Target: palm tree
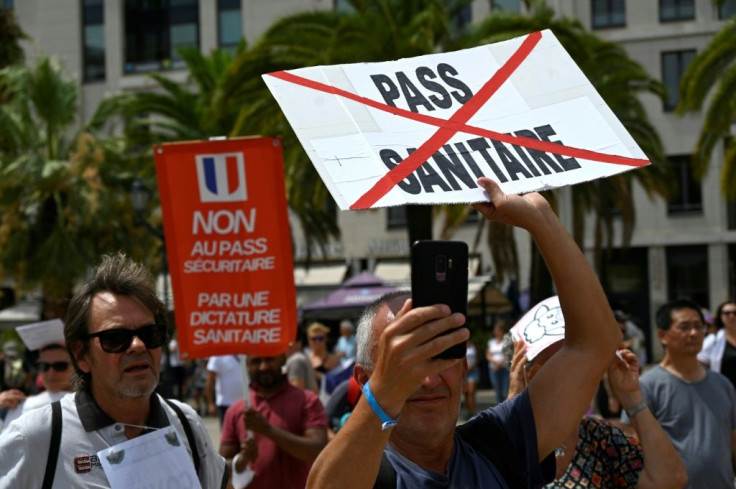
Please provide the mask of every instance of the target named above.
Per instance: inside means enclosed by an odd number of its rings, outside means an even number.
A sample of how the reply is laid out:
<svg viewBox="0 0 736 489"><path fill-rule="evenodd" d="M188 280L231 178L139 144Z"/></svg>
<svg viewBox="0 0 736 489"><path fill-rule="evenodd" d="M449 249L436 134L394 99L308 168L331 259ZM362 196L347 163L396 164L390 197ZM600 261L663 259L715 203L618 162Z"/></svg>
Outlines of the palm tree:
<svg viewBox="0 0 736 489"><path fill-rule="evenodd" d="M210 137L230 135L237 119L237 105L223 96L223 86L231 71L233 55L229 50L216 49L206 56L194 47L186 47L179 50L179 55L186 64L189 76L187 84L180 84L159 73L150 73L146 75L156 82L156 89L149 91L142 91L118 95L105 101L126 118L125 128L127 136L142 148L149 155L151 144L174 141L206 139ZM241 43L235 53L243 51L246 45Z"/></svg>
<svg viewBox="0 0 736 489"><path fill-rule="evenodd" d="M319 241L338 233L332 200L274 99L260 78L260 74L309 66L391 60L431 53L439 49L453 36L452 15L468 1L419 0L349 0L349 12L327 11L304 12L285 17L276 22L266 31L253 48L236 59L236 75L230 81L229 97L246 101L236 130L238 134L260 133L281 135L284 139L284 154L287 191L291 207L300 221L309 241ZM408 206L409 241L431 238L432 208L428 206Z"/></svg>
<svg viewBox="0 0 736 489"><path fill-rule="evenodd" d="M233 137L256 134L281 134L273 130L267 114L261 113L263 91L250 89L256 80L259 84L262 71L255 67L258 60L251 57L245 43L241 42L235 53L219 49L205 55L195 48L182 48L179 53L188 70L188 83L179 84L162 75L154 73L147 74L157 83L154 90L116 95L104 102L110 112L120 115L124 120L125 139L138 150L133 157L142 169L141 175L152 183L155 179L150 148L154 144L170 141L203 140L215 136ZM297 217L311 244L325 246L331 237L339 235L335 213L326 207L316 208L314 202L324 202L328 192L323 187L315 189L295 184L304 181L300 173L289 172L289 153L286 151L287 196L292 214ZM246 71L240 66L247 58ZM250 110L240 110L246 106ZM236 57L240 63L233 62Z"/></svg>
<svg viewBox="0 0 736 489"><path fill-rule="evenodd" d="M122 148L119 140L100 140L95 136L104 126L103 113L97 113L89 125L82 127L77 126L78 103L78 86L75 81L64 77L58 63L46 57L40 57L33 67L15 66L0 70L0 82L8 91L9 101L0 107L0 134L4 135L4 144L0 151L0 274L5 277L12 277L21 288L40 287L43 293L43 316L50 318L62 316L75 279L79 279L100 253L128 247L130 223L118 217L132 215L125 202L125 193L110 190L126 187L122 184L129 175L118 155Z"/></svg>
<svg viewBox="0 0 736 489"><path fill-rule="evenodd" d="M733 97L736 92L736 17L731 17L703 50L698 53L686 70L680 82L680 100L676 111L681 114L700 110L706 102L706 97L710 95L701 130L692 158L692 169L696 178L701 179L707 172L713 152L720 141L724 141L724 159L721 171L721 189L726 198L736 201L736 138L732 137L731 128L736 118L736 104Z"/></svg>
<svg viewBox="0 0 736 489"><path fill-rule="evenodd" d="M651 198L655 195L667 196L670 170L662 144L638 97L642 94L653 94L661 98L664 94L664 85L647 74L643 67L629 57L621 46L604 40L585 30L577 20L568 18L557 18L553 9L543 0L527 0L526 5L529 15L502 12L494 13L471 27L469 33L451 44L452 48L470 47L509 39L544 29L550 29L569 53L625 127L654 164L644 169L628 172L594 182L572 186L573 204L573 235L578 244L583 245L585 215L591 211L596 217L594 248L597 268L600 272L604 240L609 249L612 245L614 208L622 217L624 246L630 242L635 216L632 188L632 182L637 180ZM515 248L513 241L498 240L498 235L512 239L512 235L493 226L489 226L489 241L496 247ZM496 263L497 273L502 277L505 270L514 274L519 265L513 261L514 254L499 252L500 256L512 257L511 263ZM551 293L551 289L541 291L539 296L532 299L542 299ZM540 266L542 257L534 257Z"/></svg>

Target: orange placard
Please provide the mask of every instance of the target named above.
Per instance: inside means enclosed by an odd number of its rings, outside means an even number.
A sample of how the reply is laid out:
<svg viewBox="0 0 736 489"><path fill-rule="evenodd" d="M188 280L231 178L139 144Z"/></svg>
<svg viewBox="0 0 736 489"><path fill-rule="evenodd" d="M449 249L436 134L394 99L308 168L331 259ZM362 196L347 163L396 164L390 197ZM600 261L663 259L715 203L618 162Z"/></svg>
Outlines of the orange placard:
<svg viewBox="0 0 736 489"><path fill-rule="evenodd" d="M229 354L272 355L282 353L296 334L297 315L291 242L286 203L281 143L278 138L257 137L218 141L175 143L156 146L154 150L175 308L175 316L181 352L185 359Z"/></svg>

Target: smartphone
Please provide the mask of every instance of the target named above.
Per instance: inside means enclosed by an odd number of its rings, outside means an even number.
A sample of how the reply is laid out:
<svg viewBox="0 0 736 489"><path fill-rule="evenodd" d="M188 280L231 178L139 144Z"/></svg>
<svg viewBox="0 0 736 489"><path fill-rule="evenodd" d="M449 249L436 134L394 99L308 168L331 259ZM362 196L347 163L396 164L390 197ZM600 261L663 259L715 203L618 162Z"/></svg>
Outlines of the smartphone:
<svg viewBox="0 0 736 489"><path fill-rule="evenodd" d="M413 244L411 252L411 290L413 307L427 306L441 303L449 306L452 312L459 312L466 316L467 310L468 278L468 245L464 242L454 241L428 240L426 241L417 241ZM466 354L466 342L461 342L440 353L436 358L463 358Z"/></svg>

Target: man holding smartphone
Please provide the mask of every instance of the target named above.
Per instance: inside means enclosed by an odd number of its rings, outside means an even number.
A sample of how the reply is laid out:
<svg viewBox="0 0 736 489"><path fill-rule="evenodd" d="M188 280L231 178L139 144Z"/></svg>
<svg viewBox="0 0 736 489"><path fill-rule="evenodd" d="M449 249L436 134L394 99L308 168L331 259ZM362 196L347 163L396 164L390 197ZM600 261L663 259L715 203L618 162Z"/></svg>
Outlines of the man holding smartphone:
<svg viewBox="0 0 736 489"><path fill-rule="evenodd" d="M506 195L493 180L482 178L477 181L485 189L490 201L473 205L485 218L524 228L532 235L553 277L568 326L563 348L520 396L476 416L466 424L456 428L467 365L464 360L435 357L452 345L466 341L469 335L463 314L454 313L444 304L413 308L406 296L391 296L369 307L358 327L357 361L354 376L365 392L346 424L314 463L307 485L312 488L430 487L466 489L480 487L538 487L554 478L554 451L577 425L622 337L601 287L588 262L545 200L540 194Z"/></svg>

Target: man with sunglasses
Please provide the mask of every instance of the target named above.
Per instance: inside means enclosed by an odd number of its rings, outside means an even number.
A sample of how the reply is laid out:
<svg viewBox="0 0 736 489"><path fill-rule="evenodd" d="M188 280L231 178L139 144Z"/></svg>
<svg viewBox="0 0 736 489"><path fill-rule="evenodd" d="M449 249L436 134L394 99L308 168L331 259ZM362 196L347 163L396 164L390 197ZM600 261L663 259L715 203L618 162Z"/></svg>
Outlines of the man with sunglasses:
<svg viewBox="0 0 736 489"><path fill-rule="evenodd" d="M24 415L10 425L0 436L0 489L15 487L110 487L96 453L161 428L173 427L190 456L203 489L223 487L227 480L225 461L216 452L205 428L193 408L180 402L165 400L155 393L158 382L162 347L167 341L166 312L154 289L151 274L122 254L104 257L100 265L93 271L92 278L80 288L70 302L64 329L65 340L75 372L74 380L75 394ZM180 477L178 473L166 474L166 466L155 476ZM61 441L53 441L59 432Z"/></svg>
<svg viewBox="0 0 736 489"><path fill-rule="evenodd" d="M631 418L642 409L649 409L668 435L683 461L689 481L687 488L712 488L733 489L734 473L733 467L736 463L736 391L729 381L719 373L707 370L697 359L707 327L700 306L689 300L680 299L665 304L658 309L655 316L658 337L664 348L664 358L659 364L642 375L640 381L640 389L645 402L622 414L622 421L631 425Z"/></svg>
<svg viewBox="0 0 736 489"><path fill-rule="evenodd" d="M24 401L15 408L9 410L4 421L4 424L0 425L0 431L22 414L49 404L60 399L67 394L73 391L72 380L74 371L72 367L68 353L64 345L54 343L43 347L39 351L37 364L44 390L39 394L27 397Z"/></svg>

